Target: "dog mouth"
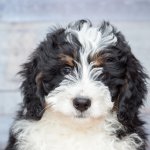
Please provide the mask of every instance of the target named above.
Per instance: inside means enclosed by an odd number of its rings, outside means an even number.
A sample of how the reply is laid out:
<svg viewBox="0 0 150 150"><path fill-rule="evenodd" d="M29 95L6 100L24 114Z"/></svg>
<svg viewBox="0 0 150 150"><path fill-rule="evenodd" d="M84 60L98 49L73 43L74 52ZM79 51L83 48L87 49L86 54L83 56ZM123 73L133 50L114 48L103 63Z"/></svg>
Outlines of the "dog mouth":
<svg viewBox="0 0 150 150"><path fill-rule="evenodd" d="M85 112L78 112L75 116L75 118L80 119L88 119L90 116Z"/></svg>
<svg viewBox="0 0 150 150"><path fill-rule="evenodd" d="M80 115L78 115L75 117L81 119L88 118L82 114Z"/></svg>

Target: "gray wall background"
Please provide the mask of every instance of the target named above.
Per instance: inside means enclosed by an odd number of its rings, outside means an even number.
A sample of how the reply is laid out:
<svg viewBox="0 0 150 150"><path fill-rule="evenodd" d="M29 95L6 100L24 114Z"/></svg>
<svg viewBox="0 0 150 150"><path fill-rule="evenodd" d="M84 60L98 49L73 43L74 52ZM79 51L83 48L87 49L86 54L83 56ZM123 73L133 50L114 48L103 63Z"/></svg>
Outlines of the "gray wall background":
<svg viewBox="0 0 150 150"><path fill-rule="evenodd" d="M20 65L26 60L28 56L37 46L42 39L44 39L45 35L49 30L49 28L53 23L67 24L68 22L84 18L88 18L96 24L103 20L108 20L124 33L132 48L132 50L135 55L141 62L145 68L148 74L150 74L150 0L81 0L35 0L0 0L0 150L4 149L8 136L8 130L13 120L14 115L18 107L18 105L22 100L19 88L21 81L17 73L20 69ZM145 105L146 107L142 109L142 117L150 123L149 119L150 111L149 93L148 95L148 100ZM146 127L149 133L150 129L150 124L147 124Z"/></svg>

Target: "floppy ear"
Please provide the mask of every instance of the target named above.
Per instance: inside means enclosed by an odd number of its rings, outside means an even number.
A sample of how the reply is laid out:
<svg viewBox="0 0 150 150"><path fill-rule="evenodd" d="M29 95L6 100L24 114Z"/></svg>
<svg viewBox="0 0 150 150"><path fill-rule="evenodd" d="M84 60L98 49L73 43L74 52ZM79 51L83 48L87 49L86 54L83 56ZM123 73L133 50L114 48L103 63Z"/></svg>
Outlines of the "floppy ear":
<svg viewBox="0 0 150 150"><path fill-rule="evenodd" d="M124 81L124 85L122 86L118 97L119 97L118 116L119 121L125 125L131 126L135 126L139 124L141 122L138 120L138 112L140 107L143 103L143 100L147 91L146 83L146 79L148 76L144 73L143 68L140 63L134 56L131 52L132 51L129 51L126 57L126 68Z"/></svg>
<svg viewBox="0 0 150 150"><path fill-rule="evenodd" d="M33 119L37 120L41 118L42 117L44 106L45 108L44 92L42 85L42 74L38 68L38 63L39 61L37 57L33 54L29 62L24 64L23 66L23 70L20 73L23 78L23 81L21 87L22 92L24 97L23 104L23 108L25 111L25 115L23 112L23 117L31 119Z"/></svg>
<svg viewBox="0 0 150 150"><path fill-rule="evenodd" d="M47 34L47 35L46 39L42 42L41 42L39 46L34 52L31 56L29 62L28 62L23 65L23 69L20 73L23 78L23 82L21 86L22 92L24 96L23 111L21 112L20 113L21 116L26 117L30 119L35 119L37 120L41 118L44 112L45 104L45 100L44 98L48 93L46 84L44 82L45 70L49 70L49 67L51 66L45 65L50 62L53 63L53 60L49 58L55 58L51 52L50 51L57 47L60 39L56 36L63 34L64 33L64 29L60 29ZM55 85L51 85L52 88Z"/></svg>

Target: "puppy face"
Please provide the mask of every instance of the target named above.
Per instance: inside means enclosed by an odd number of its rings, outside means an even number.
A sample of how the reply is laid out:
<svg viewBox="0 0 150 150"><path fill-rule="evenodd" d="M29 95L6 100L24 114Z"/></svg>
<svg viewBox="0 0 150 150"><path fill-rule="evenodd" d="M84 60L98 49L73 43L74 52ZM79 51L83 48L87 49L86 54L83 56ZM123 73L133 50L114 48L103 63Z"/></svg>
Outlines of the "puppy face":
<svg viewBox="0 0 150 150"><path fill-rule="evenodd" d="M105 29L108 35L104 35L100 29L95 27L91 27L88 22L84 22L80 28L80 30L71 26L65 30L60 34L63 34L62 39L64 43L60 43L57 50L59 52L54 56L58 57L54 60L57 62L53 67L54 70L59 67L57 74L54 78L56 77L57 83L54 82L55 86L52 90L48 90L47 96L45 96L46 102L54 111L57 111L69 116L78 117L99 117L105 115L112 109L113 105L109 88L103 81L105 75L104 74L105 66L106 64L104 56L106 50L106 46L114 45L117 41L116 37L111 33L113 28L109 25L107 29ZM45 84L49 84L48 82ZM57 36L60 37L61 35Z"/></svg>
<svg viewBox="0 0 150 150"><path fill-rule="evenodd" d="M28 115L38 114L46 108L49 107L54 111L59 112L70 117L85 118L95 118L104 116L113 109L117 112L119 120L125 123L127 120L131 120L132 116L134 118L137 113L146 92L145 80L146 76L143 71L142 67L138 61L133 55L123 35L107 22L103 22L100 26L94 27L92 25L89 21L81 20L70 24L65 28L54 29L40 45L31 57L31 61L25 64L22 74L25 78L22 87L25 97L25 103ZM39 107L36 107L37 103Z"/></svg>

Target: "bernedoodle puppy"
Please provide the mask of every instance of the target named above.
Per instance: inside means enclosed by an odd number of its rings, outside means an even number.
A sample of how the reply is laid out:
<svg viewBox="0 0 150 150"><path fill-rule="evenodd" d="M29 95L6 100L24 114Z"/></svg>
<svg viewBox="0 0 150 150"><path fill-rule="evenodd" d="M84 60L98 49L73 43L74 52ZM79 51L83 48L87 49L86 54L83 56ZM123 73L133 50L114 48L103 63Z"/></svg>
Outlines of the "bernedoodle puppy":
<svg viewBox="0 0 150 150"><path fill-rule="evenodd" d="M121 32L120 32L108 22L103 22L97 26L93 26L89 20L80 20L63 27L52 27L51 31L47 35L45 40L39 44L37 48L32 54L20 73L23 79L21 88L23 95L23 102L15 120L10 130L10 136L6 150L93 150L146 150L147 135L144 130L143 126L144 122L139 117L139 110L143 103L147 91L146 82L147 75L144 73L143 68L140 63L131 52L131 49Z"/></svg>

